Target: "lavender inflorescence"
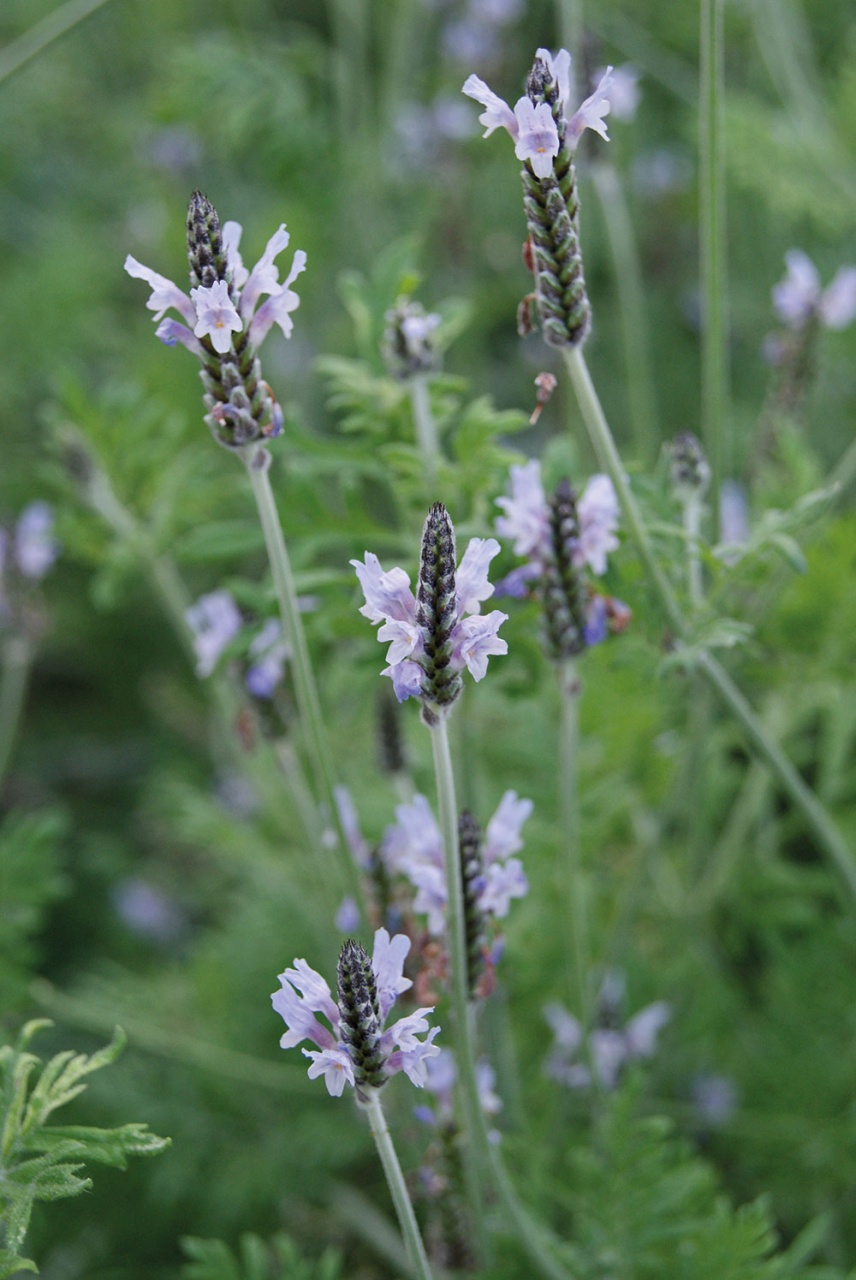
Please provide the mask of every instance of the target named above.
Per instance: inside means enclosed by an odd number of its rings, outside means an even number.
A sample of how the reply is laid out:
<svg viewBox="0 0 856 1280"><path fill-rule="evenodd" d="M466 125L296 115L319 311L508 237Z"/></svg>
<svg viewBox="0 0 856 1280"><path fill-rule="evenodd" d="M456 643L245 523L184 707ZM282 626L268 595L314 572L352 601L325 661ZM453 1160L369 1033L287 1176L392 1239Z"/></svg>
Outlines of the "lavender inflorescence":
<svg viewBox="0 0 856 1280"><path fill-rule="evenodd" d="M482 835L479 824L472 814L465 810L460 814L458 827L464 906L464 926L466 945L468 990L471 998L475 996L485 968L485 915L480 905L480 896L484 886L484 867L481 847Z"/></svg>
<svg viewBox="0 0 856 1280"><path fill-rule="evenodd" d="M338 1003L341 1016L341 1038L351 1057L356 1087L365 1086L379 1088L387 1081L384 1066L385 1057L380 1048L381 1028L376 981L369 956L358 942L349 939L341 949L337 970L337 985Z"/></svg>
<svg viewBox="0 0 856 1280"><path fill-rule="evenodd" d="M548 500L550 536L550 554L545 557L539 589L542 598L545 645L549 656L557 662L579 655L587 647L588 603L588 589L580 571L574 563L573 552L579 541L580 528L575 491L567 479L562 479Z"/></svg>
<svg viewBox="0 0 856 1280"><path fill-rule="evenodd" d="M424 647L422 692L423 702L423 717L428 724L436 722L434 707L445 709L451 706L462 691L463 683L460 671L450 665L454 646L452 634L457 622L456 553L454 528L444 506L438 502L431 507L423 531L417 592L417 623L422 633Z"/></svg>
<svg viewBox="0 0 856 1280"><path fill-rule="evenodd" d="M591 327L591 310L586 290L579 236L579 202L572 153L566 142L567 125L557 83L548 65L537 56L527 81L527 94L535 107L544 102L550 106L559 138L559 150L554 160L552 173L543 178L537 177L528 162L521 170L531 263L536 285L536 302L544 339L551 347L578 346L584 343Z"/></svg>

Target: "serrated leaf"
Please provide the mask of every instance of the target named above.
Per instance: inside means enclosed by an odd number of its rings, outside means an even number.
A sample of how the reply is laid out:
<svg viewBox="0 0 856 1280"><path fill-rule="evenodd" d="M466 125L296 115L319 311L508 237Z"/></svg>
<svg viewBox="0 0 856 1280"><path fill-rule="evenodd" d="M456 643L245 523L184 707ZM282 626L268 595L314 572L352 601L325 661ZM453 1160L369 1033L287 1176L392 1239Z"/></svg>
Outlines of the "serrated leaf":
<svg viewBox="0 0 856 1280"><path fill-rule="evenodd" d="M0 1280L5 1280L22 1272L38 1272L38 1267L31 1259L25 1258L5 1248L0 1250Z"/></svg>

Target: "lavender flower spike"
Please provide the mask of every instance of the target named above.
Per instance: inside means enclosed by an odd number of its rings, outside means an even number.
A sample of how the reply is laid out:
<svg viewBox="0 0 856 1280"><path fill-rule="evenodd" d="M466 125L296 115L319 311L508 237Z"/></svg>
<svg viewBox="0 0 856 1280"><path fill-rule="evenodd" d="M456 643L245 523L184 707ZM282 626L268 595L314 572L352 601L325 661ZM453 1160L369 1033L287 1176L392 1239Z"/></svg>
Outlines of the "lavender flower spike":
<svg viewBox="0 0 856 1280"><path fill-rule="evenodd" d="M330 1096L341 1096L346 1084L355 1088L361 1100L383 1087L391 1076L403 1071L417 1088L426 1085L428 1061L441 1052L433 1043L440 1028L430 1029L425 1015L434 1011L423 1007L385 1027L386 1019L398 995L413 985L401 972L411 944L404 934L391 938L384 928L376 931L372 959L359 943L349 939L340 951L336 1001L325 979L300 958L280 975L281 989L271 996L274 1009L283 1017L287 1028L279 1044L288 1049L307 1040L316 1047L302 1052L312 1061L307 1073L313 1079L323 1076Z"/></svg>
<svg viewBox="0 0 856 1280"><path fill-rule="evenodd" d="M805 329L814 321L819 321L824 327L835 330L845 329L856 317L856 266L841 267L826 289L821 289L820 278L817 268L808 256L800 250L791 250L785 256L787 276L772 289L773 306L779 318L792 329L799 331Z"/></svg>
<svg viewBox="0 0 856 1280"><path fill-rule="evenodd" d="M430 725L453 704L462 690L462 672L466 667L477 681L485 676L488 657L507 653L507 643L496 635L507 615L498 611L480 615L480 604L495 591L487 577L488 565L500 549L496 539L471 539L460 565L456 570L454 530L445 508L439 502L432 507L423 531L420 571L416 597L411 590L409 577L400 567L384 572L376 555L366 551L363 562L352 560L366 600L359 611L373 623L381 623L377 638L391 643L387 655L388 666L382 673L391 679L399 703L410 697L422 698L423 718Z"/></svg>
<svg viewBox="0 0 856 1280"><path fill-rule="evenodd" d="M207 424L220 444L233 449L279 434L282 428L282 413L262 375L256 351L275 322L289 338L292 331L291 313L299 306L299 296L289 287L305 266L306 254L298 249L286 279L281 283L274 259L287 247L290 238L283 224L273 233L259 262L248 273L239 254L241 226L233 221L221 226L216 209L198 190L191 198L187 218L190 287L189 296L174 283L127 255L124 269L132 276L148 283L152 291L147 305L159 323L155 334L167 347L181 344L201 361ZM163 318L168 310L176 311L181 319Z"/></svg>

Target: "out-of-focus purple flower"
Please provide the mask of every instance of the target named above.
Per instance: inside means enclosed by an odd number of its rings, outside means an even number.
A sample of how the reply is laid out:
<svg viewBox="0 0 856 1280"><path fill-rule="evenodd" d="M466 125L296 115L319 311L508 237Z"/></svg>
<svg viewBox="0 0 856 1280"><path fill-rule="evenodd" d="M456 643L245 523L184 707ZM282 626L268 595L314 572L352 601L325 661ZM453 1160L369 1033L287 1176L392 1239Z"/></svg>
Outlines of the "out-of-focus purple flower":
<svg viewBox="0 0 856 1280"><path fill-rule="evenodd" d="M739 481L727 480L722 483L720 494L720 533L722 543L727 546L739 547L747 543L750 533L748 501L744 486Z"/></svg>
<svg viewBox="0 0 856 1280"><path fill-rule="evenodd" d="M409 575L399 567L384 571L376 555L366 551L363 562L352 560L366 600L359 611L373 623L382 623L378 631L378 640L391 642L387 655L388 667L381 673L391 678L398 702L424 695L423 674L426 664L426 635L417 620L417 601L411 589ZM500 548L497 540L472 538L455 574L456 592L454 606L455 621L449 632L449 672L460 672L467 668L477 682L486 674L488 656L506 654L508 644L497 636L497 630L508 615L497 611L480 615L480 603L491 596L494 590L487 577L488 565Z"/></svg>
<svg viewBox="0 0 856 1280"><path fill-rule="evenodd" d="M354 898L347 895L342 901L336 913L334 922L337 930L344 934L351 935L358 930L361 919L361 914L358 906Z"/></svg>
<svg viewBox="0 0 856 1280"><path fill-rule="evenodd" d="M545 1072L552 1078L572 1088L588 1088L592 1083L592 1069L601 1087L608 1090L615 1089L626 1063L654 1057L660 1033L671 1017L671 1009L666 1001L657 1001L644 1008L621 1027L617 1025L619 1005L623 1002L624 976L607 974L598 1002L598 1023L586 1037L581 1023L560 1004L551 1004L544 1008L544 1016L554 1033L554 1044L545 1062Z"/></svg>
<svg viewBox="0 0 856 1280"><path fill-rule="evenodd" d="M274 619L269 619L249 647L249 656L251 663L245 677L245 684L249 692L259 698L270 699L283 678L285 663L290 654L289 646L284 639L280 623Z"/></svg>
<svg viewBox="0 0 856 1280"><path fill-rule="evenodd" d="M413 904L414 912L428 916L428 931L436 937L444 932L447 895L444 867L442 836L427 799L418 794L411 803L396 808L396 823L386 829L379 854L390 872L404 874L417 891ZM512 855L522 849L521 828L532 812L532 801L518 798L513 790L504 794L496 811L487 826L481 854L484 868L477 897L477 906L485 914L500 920L507 915L511 901L526 896L529 886L520 860Z"/></svg>
<svg viewBox="0 0 856 1280"><path fill-rule="evenodd" d="M196 673L201 679L209 676L213 671L222 652L239 631L242 624L240 612L232 596L223 589L202 596L186 611L185 619L193 635L193 644L197 659Z"/></svg>
<svg viewBox="0 0 856 1280"><path fill-rule="evenodd" d="M454 1055L450 1050L444 1049L427 1064L427 1076L426 1087L436 1098L435 1110L423 1105L415 1111L416 1117L423 1123L437 1127L454 1122L454 1088L457 1078L457 1068ZM480 1058L476 1064L475 1070L477 1091L483 1113L489 1118L495 1117L503 1108L502 1100L495 1091L496 1075L487 1058Z"/></svg>
<svg viewBox="0 0 856 1280"><path fill-rule="evenodd" d="M13 552L15 562L22 576L36 580L43 578L54 564L59 552L59 547L53 536L54 517L52 507L45 501L35 501L26 506L19 517L15 528Z"/></svg>
<svg viewBox="0 0 856 1280"><path fill-rule="evenodd" d="M538 568L550 553L550 529L548 504L541 477L540 463L535 459L521 466L512 465L509 471L511 494L497 499L496 504L506 513L496 518L495 527L499 536L515 538L513 549L515 554L527 557ZM606 572L608 554L617 549L619 544L616 534L619 512L618 500L611 481L607 475L598 474L590 478L577 503L580 532L572 551L572 560L576 568L589 567L598 577Z"/></svg>
<svg viewBox="0 0 856 1280"><path fill-rule="evenodd" d="M346 786L338 785L334 787L334 797L343 831L357 866L364 870L370 865L371 857L370 846L362 834L355 804L350 790Z"/></svg>
<svg viewBox="0 0 856 1280"><path fill-rule="evenodd" d="M180 938L186 929L186 922L183 912L169 896L150 882L138 877L129 877L118 882L111 891L112 903L117 914L130 931L141 937L160 944L169 944Z"/></svg>
<svg viewBox="0 0 856 1280"><path fill-rule="evenodd" d="M856 266L841 267L826 289L822 289L818 270L809 257L801 250L790 250L785 256L787 271L785 278L773 287L772 296L774 310L781 321L794 330L804 329L815 317L825 327L836 330L845 329L856 317Z"/></svg>
<svg viewBox="0 0 856 1280"><path fill-rule="evenodd" d="M616 120L623 122L633 122L640 100L639 82L640 74L637 69L630 64L625 64L613 70L609 91L609 98L612 114ZM598 79L605 73L600 72Z"/></svg>
<svg viewBox="0 0 856 1280"><path fill-rule="evenodd" d="M738 1092L734 1081L729 1077L720 1074L703 1072L694 1077L691 1087L691 1099L698 1121L705 1127L718 1128L728 1124L736 1112L738 1103Z"/></svg>
<svg viewBox="0 0 856 1280"><path fill-rule="evenodd" d="M368 974L359 971L368 967L368 958L357 943L346 943L340 958L340 975L345 964L350 965L347 988L341 982L337 1002L324 978L299 958L278 977L282 988L271 996L274 1009L284 1019L287 1029L280 1041L281 1048L291 1048L308 1039L316 1048L302 1051L310 1060L309 1078L323 1076L330 1096L341 1096L347 1083L361 1090L381 1087L386 1079L402 1070L416 1087L425 1086L429 1061L441 1052L433 1042L440 1028L429 1029L425 1015L434 1010L422 1007L385 1028L386 1019L398 995L413 984L403 976L403 964L412 943L404 934L391 938L384 928L374 934L374 950ZM371 1046L372 1062L367 1065L355 1043L363 1033ZM353 990L355 976L369 999L360 999ZM417 1038L427 1032L423 1041Z"/></svg>

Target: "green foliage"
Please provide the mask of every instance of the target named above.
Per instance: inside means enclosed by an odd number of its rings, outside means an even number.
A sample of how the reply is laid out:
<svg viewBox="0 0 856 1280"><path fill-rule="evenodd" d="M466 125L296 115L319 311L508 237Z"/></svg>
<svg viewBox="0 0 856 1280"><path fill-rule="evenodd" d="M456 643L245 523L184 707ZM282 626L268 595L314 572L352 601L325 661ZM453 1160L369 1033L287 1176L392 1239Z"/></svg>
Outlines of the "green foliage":
<svg viewBox="0 0 856 1280"><path fill-rule="evenodd" d="M88 1087L83 1078L113 1063L125 1045L125 1036L118 1027L110 1044L90 1056L63 1051L44 1063L27 1049L34 1036L52 1023L44 1020L26 1023L15 1045L0 1047L0 1105L3 1114L0 1129L0 1224L5 1242L0 1258L0 1277L12 1276L16 1269L36 1270L34 1263L20 1256L35 1204L73 1197L91 1188L92 1180L81 1172L90 1161L125 1170L129 1156L159 1154L170 1142L151 1133L145 1124L132 1123L113 1129L84 1126L57 1126L46 1123L54 1111L68 1104Z"/></svg>
<svg viewBox="0 0 856 1280"><path fill-rule="evenodd" d="M257 1236L248 1233L242 1236L238 1256L221 1240L206 1240L190 1237L182 1239L182 1249L191 1260L182 1267L182 1280L339 1280L342 1275L340 1252L331 1248L327 1249L316 1262L308 1262L290 1238L281 1232L267 1243Z"/></svg>
<svg viewBox="0 0 856 1280"><path fill-rule="evenodd" d="M0 1005L7 1014L20 1008L27 997L27 989L39 951L36 939L43 925L49 905L68 892L68 881L61 869L60 844L67 831L67 819L58 810L46 810L36 813L8 813L0 826Z"/></svg>

